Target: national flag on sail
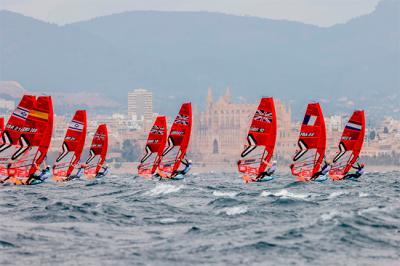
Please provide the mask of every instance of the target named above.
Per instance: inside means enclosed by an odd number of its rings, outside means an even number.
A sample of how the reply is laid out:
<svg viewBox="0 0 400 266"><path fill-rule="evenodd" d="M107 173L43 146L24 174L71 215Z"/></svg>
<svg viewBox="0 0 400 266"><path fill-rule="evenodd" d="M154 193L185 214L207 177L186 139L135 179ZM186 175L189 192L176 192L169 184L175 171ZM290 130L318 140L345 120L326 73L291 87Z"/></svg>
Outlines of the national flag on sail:
<svg viewBox="0 0 400 266"><path fill-rule="evenodd" d="M69 126L69 129L76 131L82 132L84 128L84 124L80 122L72 120Z"/></svg>
<svg viewBox="0 0 400 266"><path fill-rule="evenodd" d="M48 121L49 117L49 114L45 112L43 112L36 110L32 110L30 114L31 116L41 120L44 121Z"/></svg>
<svg viewBox="0 0 400 266"><path fill-rule="evenodd" d="M12 115L21 119L26 120L29 114L29 110L25 109L21 107L17 107L14 111Z"/></svg>
<svg viewBox="0 0 400 266"><path fill-rule="evenodd" d="M185 115L178 114L178 115L175 120L174 123L178 124L187 125L188 125L189 117Z"/></svg>
<svg viewBox="0 0 400 266"><path fill-rule="evenodd" d="M315 123L317 119L317 116L311 115L305 115L303 122L303 125L314 126Z"/></svg>
<svg viewBox="0 0 400 266"><path fill-rule="evenodd" d="M255 114L253 119L257 121L261 121L268 122L268 123L272 122L272 114L271 112L267 112L262 110L257 110Z"/></svg>
<svg viewBox="0 0 400 266"><path fill-rule="evenodd" d="M362 125L352 122L348 122L345 127L345 128L353 130L360 131L362 129Z"/></svg>
<svg viewBox="0 0 400 266"><path fill-rule="evenodd" d="M164 128L154 125L151 130L150 133L152 134L156 134L163 135L164 133Z"/></svg>

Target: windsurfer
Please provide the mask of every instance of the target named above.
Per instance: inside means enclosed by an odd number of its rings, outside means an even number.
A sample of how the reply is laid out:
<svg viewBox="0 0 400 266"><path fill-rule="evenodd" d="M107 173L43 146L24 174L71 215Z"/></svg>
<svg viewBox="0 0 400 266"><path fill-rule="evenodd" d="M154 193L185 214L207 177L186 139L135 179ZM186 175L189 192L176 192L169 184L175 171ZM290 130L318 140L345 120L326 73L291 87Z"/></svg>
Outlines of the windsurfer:
<svg viewBox="0 0 400 266"><path fill-rule="evenodd" d="M51 166L47 165L45 169L41 170L39 174L34 174L29 178L27 183L29 184L35 180L41 181L45 181L48 177L49 178L51 171Z"/></svg>
<svg viewBox="0 0 400 266"><path fill-rule="evenodd" d="M358 161L356 166L352 165L352 168L357 170L355 171L357 172L353 173L349 174L349 173L344 176L343 179L356 178L356 179L360 177L364 174L365 170L364 167L366 166L363 164L359 164Z"/></svg>
<svg viewBox="0 0 400 266"><path fill-rule="evenodd" d="M185 175L191 170L192 166L192 161L190 160L188 160L185 158L181 160L181 163L186 167L182 170L177 170L173 173L171 177L176 177L178 175Z"/></svg>
<svg viewBox="0 0 400 266"><path fill-rule="evenodd" d="M82 163L79 169L78 167L78 170L75 175L74 175L72 179L78 178L79 179L84 173L86 166L87 165L83 163L83 165Z"/></svg>
<svg viewBox="0 0 400 266"><path fill-rule="evenodd" d="M330 171L331 167L331 161L327 160L326 159L323 167L322 167L320 171L316 172L311 178L310 180L314 180L318 178L319 176L323 176L327 174Z"/></svg>
<svg viewBox="0 0 400 266"><path fill-rule="evenodd" d="M272 164L268 164L268 163L264 161L264 163L267 163L267 165L269 168L265 171L259 174L255 179L255 181L258 181L262 179L267 176L269 177L273 174L274 174L277 168L277 161L275 160L271 162L273 163Z"/></svg>
<svg viewBox="0 0 400 266"><path fill-rule="evenodd" d="M69 181L76 179L79 179L84 173L86 166L87 165L83 163L78 169L76 173L77 174L66 176L68 177L54 177L58 182Z"/></svg>
<svg viewBox="0 0 400 266"><path fill-rule="evenodd" d="M103 164L103 166L102 166L100 171L97 173L96 177L103 177L107 175L109 171L109 168L107 164Z"/></svg>

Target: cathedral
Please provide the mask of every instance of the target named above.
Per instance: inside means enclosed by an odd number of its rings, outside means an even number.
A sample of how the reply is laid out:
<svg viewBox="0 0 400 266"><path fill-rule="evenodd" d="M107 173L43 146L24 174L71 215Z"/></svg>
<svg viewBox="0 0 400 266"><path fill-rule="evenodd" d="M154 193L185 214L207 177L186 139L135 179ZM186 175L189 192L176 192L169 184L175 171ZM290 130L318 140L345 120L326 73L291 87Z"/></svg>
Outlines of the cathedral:
<svg viewBox="0 0 400 266"><path fill-rule="evenodd" d="M228 162L235 163L238 159L246 141L246 136L253 116L259 103L233 103L231 94L229 89L226 90L225 94L215 101L213 97L212 89L209 89L206 99L206 104L204 112L194 114L192 137L190 148L192 155L197 160L205 163L214 162ZM291 123L291 110L289 106L288 110L281 101L275 99L275 104L278 120L277 142L275 156L283 158L290 158L295 150L295 145L296 134L292 128Z"/></svg>

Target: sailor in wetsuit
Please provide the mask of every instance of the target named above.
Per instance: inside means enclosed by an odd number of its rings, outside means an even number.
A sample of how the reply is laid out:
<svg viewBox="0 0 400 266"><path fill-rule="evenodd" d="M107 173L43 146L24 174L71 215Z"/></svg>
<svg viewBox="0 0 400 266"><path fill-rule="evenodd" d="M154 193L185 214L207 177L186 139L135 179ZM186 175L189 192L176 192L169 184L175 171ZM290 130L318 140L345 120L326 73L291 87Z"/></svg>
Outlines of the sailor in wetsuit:
<svg viewBox="0 0 400 266"><path fill-rule="evenodd" d="M73 177L74 178L80 178L84 173L86 166L86 164L81 164L81 165L77 172Z"/></svg>
<svg viewBox="0 0 400 266"><path fill-rule="evenodd" d="M81 164L80 169L79 167L75 175L71 175L63 179L62 181L70 181L74 179L79 179L84 173L86 166L86 164Z"/></svg>
<svg viewBox="0 0 400 266"><path fill-rule="evenodd" d="M312 176L310 180L314 180L318 178L319 176L323 176L327 174L328 174L328 173L331 169L331 162L328 160L326 160L324 165L321 169L321 170L317 172Z"/></svg>
<svg viewBox="0 0 400 266"><path fill-rule="evenodd" d="M173 173L171 177L175 177L179 175L185 175L191 170L192 166L192 161L190 160L188 160L184 158L184 159L181 160L181 163L186 167L182 170L177 170Z"/></svg>
<svg viewBox="0 0 400 266"><path fill-rule="evenodd" d="M45 169L41 170L40 174L35 174L37 173L32 174L27 181L27 184L30 184L36 180L43 181L44 181L49 178L51 171L51 166L48 165Z"/></svg>
<svg viewBox="0 0 400 266"><path fill-rule="evenodd" d="M109 171L108 169L109 169L107 165L106 164L102 164L104 165L102 166L100 171L97 173L96 177L103 177L107 175Z"/></svg>
<svg viewBox="0 0 400 266"><path fill-rule="evenodd" d="M270 167L265 171L259 174L255 179L255 181L257 181L261 180L265 177L268 176L268 177L275 173L275 172L277 168L277 161L275 160L271 162L273 163L266 166Z"/></svg>
<svg viewBox="0 0 400 266"><path fill-rule="evenodd" d="M364 167L366 166L363 164L359 164L357 161L357 166L352 166L353 169L356 169L356 172L351 174L349 174L349 173L344 176L343 179L355 178L357 179L363 175L365 171Z"/></svg>

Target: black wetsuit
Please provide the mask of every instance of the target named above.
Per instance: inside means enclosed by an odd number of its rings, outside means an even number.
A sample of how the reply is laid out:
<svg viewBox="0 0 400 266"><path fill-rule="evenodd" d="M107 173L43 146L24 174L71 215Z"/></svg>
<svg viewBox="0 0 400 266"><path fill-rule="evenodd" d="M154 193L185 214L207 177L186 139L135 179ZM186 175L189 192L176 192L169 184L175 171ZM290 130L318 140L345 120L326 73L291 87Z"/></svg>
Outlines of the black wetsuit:
<svg viewBox="0 0 400 266"><path fill-rule="evenodd" d="M108 174L108 167L106 166L104 166L100 169L104 170L102 172L98 172L96 175L96 177L103 177Z"/></svg>
<svg viewBox="0 0 400 266"><path fill-rule="evenodd" d="M76 173L75 175L71 175L67 177L66 177L64 181L70 181L76 179L80 179L80 178L84 173L85 167L80 167Z"/></svg>
<svg viewBox="0 0 400 266"><path fill-rule="evenodd" d="M269 177L270 176L276 171L276 166L273 165L273 166L266 171L259 174L256 178L256 180L260 180L267 176Z"/></svg>
<svg viewBox="0 0 400 266"><path fill-rule="evenodd" d="M364 167L363 167L358 163L357 162L357 166L352 166L353 169L356 169L356 172L351 174L347 174L342 178L345 179L352 178L356 178L356 179L360 177L361 177L362 174L364 174Z"/></svg>
<svg viewBox="0 0 400 266"><path fill-rule="evenodd" d="M316 172L312 177L311 180L312 178L312 180L317 178L322 175L326 175L329 171L331 169L331 165L326 163L325 163L323 167L322 167L320 171Z"/></svg>
<svg viewBox="0 0 400 266"><path fill-rule="evenodd" d="M32 174L29 178L27 182L27 184L31 184L33 181L37 180L42 181L46 180L43 176L48 173L50 173L50 169L43 169L38 175Z"/></svg>
<svg viewBox="0 0 400 266"><path fill-rule="evenodd" d="M192 167L192 164L185 159L183 159L182 161L181 159L181 163L186 167L182 170L179 170L175 171L173 175L171 176L174 177L178 175L185 175L189 172Z"/></svg>

